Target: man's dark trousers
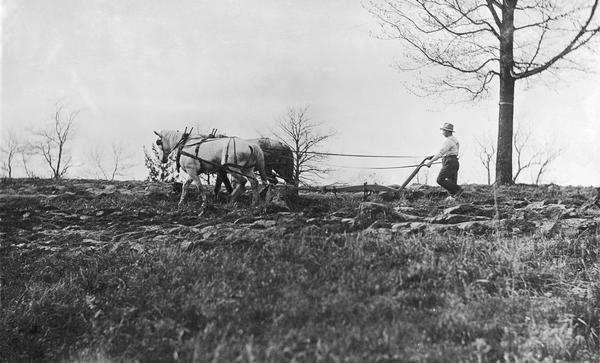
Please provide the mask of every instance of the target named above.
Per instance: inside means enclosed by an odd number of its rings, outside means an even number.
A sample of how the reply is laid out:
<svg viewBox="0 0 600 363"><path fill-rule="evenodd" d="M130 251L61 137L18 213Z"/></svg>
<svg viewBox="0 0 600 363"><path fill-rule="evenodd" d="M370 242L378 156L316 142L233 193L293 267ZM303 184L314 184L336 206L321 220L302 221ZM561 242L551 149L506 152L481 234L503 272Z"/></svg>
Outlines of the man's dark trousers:
<svg viewBox="0 0 600 363"><path fill-rule="evenodd" d="M448 191L451 195L455 195L461 188L457 184L457 176L459 168L459 162L457 156L447 156L442 159L442 168L439 174L437 179L437 183Z"/></svg>

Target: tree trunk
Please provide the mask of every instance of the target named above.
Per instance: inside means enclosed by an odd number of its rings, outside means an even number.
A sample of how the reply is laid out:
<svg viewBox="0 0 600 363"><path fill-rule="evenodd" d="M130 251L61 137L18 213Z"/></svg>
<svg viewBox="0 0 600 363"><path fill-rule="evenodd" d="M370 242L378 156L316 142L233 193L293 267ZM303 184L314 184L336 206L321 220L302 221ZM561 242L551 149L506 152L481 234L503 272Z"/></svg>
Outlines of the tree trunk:
<svg viewBox="0 0 600 363"><path fill-rule="evenodd" d="M299 186L300 178L300 166L298 162L295 163L294 178L294 186L297 187ZM298 156L297 157L298 159Z"/></svg>
<svg viewBox="0 0 600 363"><path fill-rule="evenodd" d="M300 139L296 138L295 143L295 157L294 170L294 186L297 187L299 186L300 176L300 167L301 167L300 163L301 157L302 157L300 147L299 140Z"/></svg>
<svg viewBox="0 0 600 363"><path fill-rule="evenodd" d="M513 184L512 171L512 152L513 130L515 79L512 74L514 59L513 55L514 33L514 10L517 0L509 0L504 2L504 8L502 12L502 24L500 46L500 79L499 102L499 124L497 146L496 171L496 183L503 185Z"/></svg>

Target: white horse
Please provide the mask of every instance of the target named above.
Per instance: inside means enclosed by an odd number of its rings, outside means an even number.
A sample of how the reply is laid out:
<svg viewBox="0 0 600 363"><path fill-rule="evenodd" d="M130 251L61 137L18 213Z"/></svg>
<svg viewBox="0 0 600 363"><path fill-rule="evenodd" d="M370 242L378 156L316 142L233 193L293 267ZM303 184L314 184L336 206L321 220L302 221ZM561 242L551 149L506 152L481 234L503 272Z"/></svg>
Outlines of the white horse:
<svg viewBox="0 0 600 363"><path fill-rule="evenodd" d="M203 173L207 174L212 173L221 174L227 171L237 182L237 186L231 195L231 202L234 202L242 191L242 187L246 179L250 182L253 194L252 204L257 206L259 199L259 183L254 173L256 169L260 174L263 184L267 184L264 162L264 156L262 150L256 145L235 137L227 138L209 138L187 134L173 130L163 130L159 132L153 131L160 138L155 142L162 149L162 163L167 162L170 154L176 150L178 163L189 177L183 184L179 205L183 203L190 184L195 181L202 199L202 207L206 206L206 196L201 186L199 174Z"/></svg>

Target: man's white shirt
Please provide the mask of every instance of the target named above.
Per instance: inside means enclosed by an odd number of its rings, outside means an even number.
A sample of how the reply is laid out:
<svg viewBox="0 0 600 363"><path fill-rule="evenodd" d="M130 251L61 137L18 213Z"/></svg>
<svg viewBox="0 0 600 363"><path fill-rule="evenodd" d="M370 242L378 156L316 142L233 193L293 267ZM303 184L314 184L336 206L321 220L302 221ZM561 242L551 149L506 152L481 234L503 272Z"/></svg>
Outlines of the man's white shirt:
<svg viewBox="0 0 600 363"><path fill-rule="evenodd" d="M451 135L446 138L440 150L431 160L432 162L445 156L449 156L451 155L458 156L459 150L459 142L455 136Z"/></svg>

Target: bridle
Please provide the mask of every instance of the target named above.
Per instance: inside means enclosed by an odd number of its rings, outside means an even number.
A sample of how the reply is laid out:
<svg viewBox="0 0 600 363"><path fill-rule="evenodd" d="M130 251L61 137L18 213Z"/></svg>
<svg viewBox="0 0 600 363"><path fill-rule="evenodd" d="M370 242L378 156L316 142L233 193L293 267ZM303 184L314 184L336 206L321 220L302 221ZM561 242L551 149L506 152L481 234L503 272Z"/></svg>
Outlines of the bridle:
<svg viewBox="0 0 600 363"><path fill-rule="evenodd" d="M180 139L171 149L167 157L175 150L177 149L181 149L191 134L193 127L188 132L186 127L181 138ZM162 140L162 136L158 134L155 132L157 135L161 137L161 139L156 140L156 144L161 147L164 155L164 149Z"/></svg>

